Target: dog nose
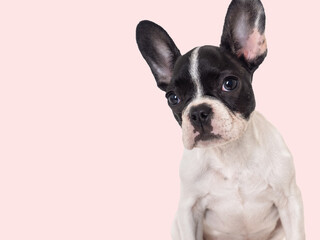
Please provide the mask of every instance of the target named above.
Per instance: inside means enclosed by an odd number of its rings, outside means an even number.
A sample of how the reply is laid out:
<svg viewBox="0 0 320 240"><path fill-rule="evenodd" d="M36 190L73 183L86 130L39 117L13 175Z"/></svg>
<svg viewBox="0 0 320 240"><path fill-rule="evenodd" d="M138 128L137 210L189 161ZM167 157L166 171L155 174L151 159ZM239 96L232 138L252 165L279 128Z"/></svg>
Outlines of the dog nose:
<svg viewBox="0 0 320 240"><path fill-rule="evenodd" d="M196 126L202 125L210 121L211 117L213 114L211 107L205 104L200 104L202 105L195 106L190 109L190 112L189 117L192 124Z"/></svg>

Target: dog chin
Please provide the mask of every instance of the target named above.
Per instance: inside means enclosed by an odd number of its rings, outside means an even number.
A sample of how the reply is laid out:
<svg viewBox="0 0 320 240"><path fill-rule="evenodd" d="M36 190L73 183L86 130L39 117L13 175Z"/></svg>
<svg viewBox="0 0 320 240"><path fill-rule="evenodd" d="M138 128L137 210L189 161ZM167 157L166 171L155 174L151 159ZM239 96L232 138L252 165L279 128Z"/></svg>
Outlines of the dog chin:
<svg viewBox="0 0 320 240"><path fill-rule="evenodd" d="M199 134L194 137L184 138L184 141L183 141L185 149L191 150L194 148L204 148L215 147L224 144L225 142L221 137L220 135L208 134L200 137L200 134Z"/></svg>

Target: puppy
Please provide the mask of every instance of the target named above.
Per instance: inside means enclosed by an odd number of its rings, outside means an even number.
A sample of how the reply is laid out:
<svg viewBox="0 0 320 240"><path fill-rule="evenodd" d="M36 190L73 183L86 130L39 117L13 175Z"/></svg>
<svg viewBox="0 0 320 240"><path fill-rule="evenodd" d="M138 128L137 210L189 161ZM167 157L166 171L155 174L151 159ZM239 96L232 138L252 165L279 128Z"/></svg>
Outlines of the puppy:
<svg viewBox="0 0 320 240"><path fill-rule="evenodd" d="M252 85L253 74L267 55L267 47L265 35L265 15L263 6L259 0L233 0L228 9L221 39L220 47L210 46L197 47L182 56L171 38L163 28L149 21L143 21L138 24L136 32L137 42L142 55L150 67L159 88L166 92L166 98L175 118L182 129L182 137L185 148L180 168L181 188L180 200L172 231L172 239L180 240L305 240L302 199L295 180L295 172L292 157L279 133L261 114L255 111L255 101Z"/></svg>

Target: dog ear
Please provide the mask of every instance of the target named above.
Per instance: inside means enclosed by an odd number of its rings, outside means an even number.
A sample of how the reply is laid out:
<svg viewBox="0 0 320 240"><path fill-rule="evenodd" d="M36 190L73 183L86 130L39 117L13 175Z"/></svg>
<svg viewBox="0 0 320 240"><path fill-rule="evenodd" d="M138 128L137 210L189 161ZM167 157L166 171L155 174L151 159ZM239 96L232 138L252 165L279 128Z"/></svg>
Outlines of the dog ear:
<svg viewBox="0 0 320 240"><path fill-rule="evenodd" d="M181 55L180 52L176 46L173 41L164 29L158 25L150 21L141 21L138 25L136 29L136 38L139 49L142 55L148 64L156 80L158 86L161 90L166 91L166 89L171 80L174 64L179 56Z"/></svg>
<svg viewBox="0 0 320 240"><path fill-rule="evenodd" d="M232 52L232 53L245 62L250 71L254 72L263 61L267 54L267 47L265 35L265 15L263 6L260 0L233 0L229 6L225 20L220 47Z"/></svg>

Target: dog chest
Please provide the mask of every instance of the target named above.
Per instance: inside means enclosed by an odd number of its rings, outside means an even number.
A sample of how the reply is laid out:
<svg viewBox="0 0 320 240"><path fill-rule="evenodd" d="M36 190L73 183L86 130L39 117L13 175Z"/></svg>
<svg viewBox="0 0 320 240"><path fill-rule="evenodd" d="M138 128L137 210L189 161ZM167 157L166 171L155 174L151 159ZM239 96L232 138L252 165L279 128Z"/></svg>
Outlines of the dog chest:
<svg viewBox="0 0 320 240"><path fill-rule="evenodd" d="M206 206L204 212L204 217L203 219L205 230L208 234L231 234L247 236L252 236L256 235L258 239L271 233L275 228L279 218L277 210L273 203L272 199L274 194L272 188L264 181L263 177L256 173L248 170L236 171L220 171L216 169L208 169L203 180L209 183L208 193L203 200L202 206Z"/></svg>

